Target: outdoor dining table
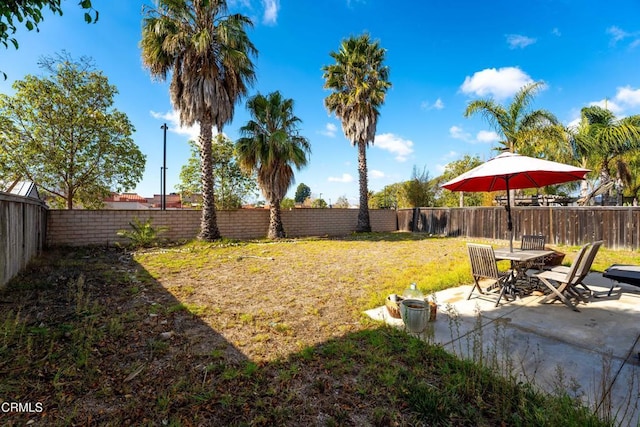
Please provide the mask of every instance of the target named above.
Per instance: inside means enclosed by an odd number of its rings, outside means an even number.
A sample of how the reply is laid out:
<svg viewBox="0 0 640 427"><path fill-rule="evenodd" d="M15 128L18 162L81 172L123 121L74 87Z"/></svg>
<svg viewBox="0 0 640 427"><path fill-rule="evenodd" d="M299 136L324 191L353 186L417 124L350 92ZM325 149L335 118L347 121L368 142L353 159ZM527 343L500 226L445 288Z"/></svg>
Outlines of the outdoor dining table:
<svg viewBox="0 0 640 427"><path fill-rule="evenodd" d="M527 250L503 248L495 248L494 252L496 260L507 260L511 261L511 266L513 273L511 280L509 282L507 290L514 295L518 293L516 285L519 280L526 277L526 271L531 262L541 258L555 254L554 250Z"/></svg>

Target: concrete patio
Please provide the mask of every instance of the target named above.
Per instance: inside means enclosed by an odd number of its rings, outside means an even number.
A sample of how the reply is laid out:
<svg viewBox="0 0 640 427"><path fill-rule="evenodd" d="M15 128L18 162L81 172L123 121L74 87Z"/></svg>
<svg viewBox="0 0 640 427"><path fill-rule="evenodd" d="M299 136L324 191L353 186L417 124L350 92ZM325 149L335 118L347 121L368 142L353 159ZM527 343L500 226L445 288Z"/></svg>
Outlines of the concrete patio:
<svg viewBox="0 0 640 427"><path fill-rule="evenodd" d="M527 296L495 306L495 300L479 298L474 294L470 300L466 299L471 286L452 288L437 293L438 314L435 322L431 322L420 338L438 345L459 356L476 360L495 367L500 372L513 374L550 392L560 388L575 396L580 396L585 404L616 419L620 425L639 426L640 372L640 288L617 283L610 297L606 295L612 282L597 273L591 273L585 280L596 296L587 304L578 305L580 312L573 311L559 301L551 304L540 304L541 296ZM366 312L370 317L404 329L402 320L391 317L384 306ZM484 351L478 350L481 342Z"/></svg>

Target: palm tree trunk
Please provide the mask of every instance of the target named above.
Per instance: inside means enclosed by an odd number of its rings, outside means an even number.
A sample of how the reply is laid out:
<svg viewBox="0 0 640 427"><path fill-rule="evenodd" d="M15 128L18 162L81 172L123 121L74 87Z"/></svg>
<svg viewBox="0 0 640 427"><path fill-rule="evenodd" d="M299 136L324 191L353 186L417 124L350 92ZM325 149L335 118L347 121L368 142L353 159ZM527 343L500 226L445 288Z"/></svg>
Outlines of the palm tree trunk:
<svg viewBox="0 0 640 427"><path fill-rule="evenodd" d="M358 141L358 161L359 183L359 197L360 201L357 226L355 232L370 232L371 230L368 205L368 180L367 173L366 150L367 144L363 141Z"/></svg>
<svg viewBox="0 0 640 427"><path fill-rule="evenodd" d="M207 241L213 241L221 238L217 223L217 219L215 207L213 178L212 155L212 123L211 118L207 117L206 119L200 122L200 141L201 163L202 195L202 204L201 227L198 238Z"/></svg>
<svg viewBox="0 0 640 427"><path fill-rule="evenodd" d="M270 220L268 234L268 238L271 239L283 238L287 236L286 235L281 218L281 214L280 201L275 199L270 199Z"/></svg>
<svg viewBox="0 0 640 427"><path fill-rule="evenodd" d="M601 185L605 185L610 183L612 180L608 164L605 160L601 167L600 177ZM613 190L609 189L602 194L602 206L607 206L611 205L611 194Z"/></svg>

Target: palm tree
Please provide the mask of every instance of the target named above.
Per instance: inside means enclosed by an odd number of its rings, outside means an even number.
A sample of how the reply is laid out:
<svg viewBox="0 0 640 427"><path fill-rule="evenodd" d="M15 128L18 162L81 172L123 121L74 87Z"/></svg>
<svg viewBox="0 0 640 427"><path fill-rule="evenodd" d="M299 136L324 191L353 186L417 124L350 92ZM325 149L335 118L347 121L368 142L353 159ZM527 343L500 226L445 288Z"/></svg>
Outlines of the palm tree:
<svg viewBox="0 0 640 427"><path fill-rule="evenodd" d="M640 149L640 115L629 116L618 120L610 110L595 105L581 109L581 122L573 135L576 151L583 161L599 171L600 187L609 189L603 194L603 205L610 204L610 198L615 186L618 198L617 204L621 204L623 185L630 185L633 179L630 166L627 160L630 154L638 153ZM615 182L612 177L612 167L615 167Z"/></svg>
<svg viewBox="0 0 640 427"><path fill-rule="evenodd" d="M216 217L212 168L212 126L216 126L218 132L222 132L223 126L233 119L235 105L247 92L248 88L255 80L254 66L250 57L257 55L257 50L248 38L245 28L253 25L250 19L240 14L228 14L226 0L156 0L156 8L145 7L141 45L143 63L150 71L153 77L163 81L171 74L170 93L172 105L179 113L181 124L189 126L197 122L201 126L198 144L200 150L203 199L200 238L209 241L220 238Z"/></svg>
<svg viewBox="0 0 640 427"><path fill-rule="evenodd" d="M548 111L544 110L528 111L535 94L544 86L544 82L536 82L524 86L515 94L512 103L506 107L497 103L492 99L483 99L471 101L464 112L465 118L480 113L489 123L494 130L504 138L500 142L505 150L516 153L538 157L542 154L548 157L549 150L568 145L558 143L566 140L563 129L554 115Z"/></svg>
<svg viewBox="0 0 640 427"><path fill-rule="evenodd" d="M358 220L356 232L371 232L369 217L366 148L374 142L379 112L379 108L384 102L387 90L392 86L389 80L389 68L383 64L386 51L380 46L378 41L372 42L368 33L357 37L353 36L342 41L340 48L337 52L331 52L330 56L335 60L335 64L323 67L324 88L334 91L325 100L325 107L341 120L343 132L353 145L357 145L358 151L359 192L360 197Z"/></svg>
<svg viewBox="0 0 640 427"><path fill-rule="evenodd" d="M299 169L307 164L307 155L311 151L308 139L299 134L298 125L301 121L293 112L293 99L284 99L278 90L266 96L258 94L246 101L252 119L240 129L241 137L236 143L236 153L240 166L247 172L256 172L259 186L270 205L270 221L268 235L270 239L286 237L281 217L280 204L290 186L293 182L293 172L292 165Z"/></svg>

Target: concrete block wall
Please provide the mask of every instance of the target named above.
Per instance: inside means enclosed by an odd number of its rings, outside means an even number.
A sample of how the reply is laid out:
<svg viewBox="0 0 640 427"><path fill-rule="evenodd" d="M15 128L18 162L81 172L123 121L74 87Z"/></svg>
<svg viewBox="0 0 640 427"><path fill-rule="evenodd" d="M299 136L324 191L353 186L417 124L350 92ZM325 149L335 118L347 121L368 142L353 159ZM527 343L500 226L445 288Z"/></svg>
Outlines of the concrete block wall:
<svg viewBox="0 0 640 427"><path fill-rule="evenodd" d="M161 236L173 241L194 239L199 232L201 212L196 210L50 210L48 215L47 238L47 245L111 245L117 243L127 243L126 239L117 236L118 230L131 230L129 223L136 218L143 222L150 218L154 227L164 227L168 228ZM294 237L327 235L331 236L348 235L354 231L357 221L357 209L294 209L282 211L282 218L287 236ZM269 221L269 211L264 209L217 210L217 223L222 236L242 240L262 238L266 237ZM382 232L397 231L396 211L390 210L370 210L370 220L373 231Z"/></svg>

